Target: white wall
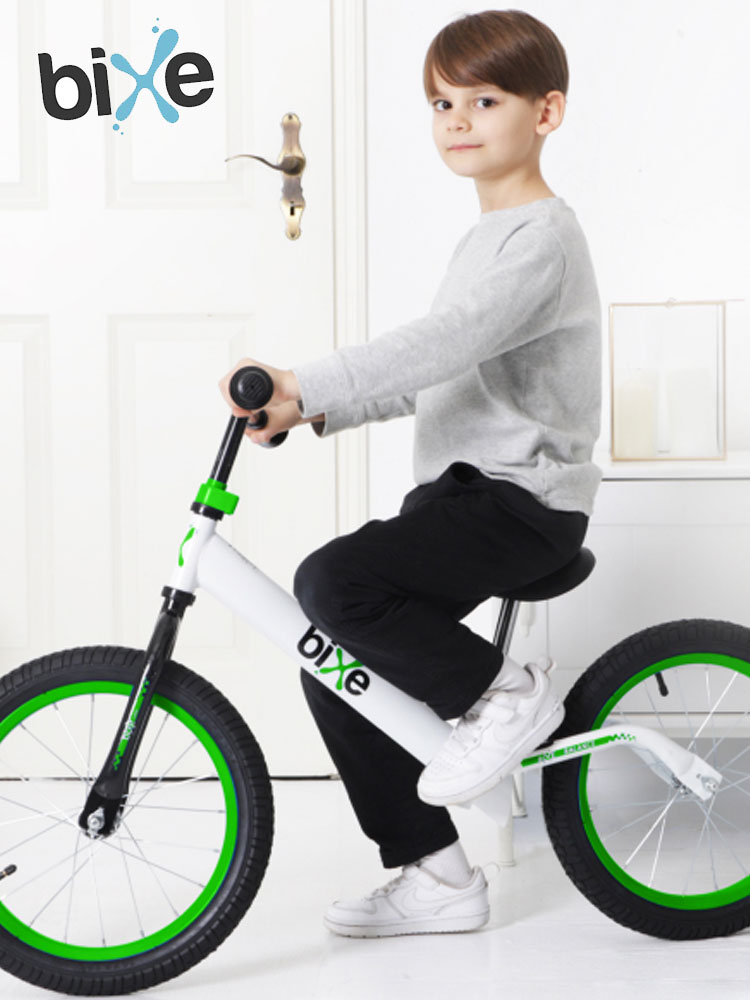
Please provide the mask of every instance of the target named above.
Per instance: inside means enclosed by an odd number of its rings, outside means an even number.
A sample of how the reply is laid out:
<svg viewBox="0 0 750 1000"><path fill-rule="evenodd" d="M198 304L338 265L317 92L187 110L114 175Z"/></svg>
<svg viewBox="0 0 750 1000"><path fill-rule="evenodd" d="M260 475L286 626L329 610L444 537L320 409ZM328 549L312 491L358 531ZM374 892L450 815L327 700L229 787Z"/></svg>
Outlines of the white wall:
<svg viewBox="0 0 750 1000"><path fill-rule="evenodd" d="M546 140L541 169L549 186L575 210L589 241L599 282L606 345L608 304L614 301L683 299L750 298L748 268L750 132L746 98L747 37L750 32L750 5L740 0L632 0L626 5L607 0L532 0L521 7L551 26L566 48L570 71L567 112L562 127ZM436 31L457 15L485 10L488 3L456 5L455 0L369 0L367 6L368 81L369 337L427 311L456 241L480 213L472 181L456 177L441 161L430 137L430 111L420 84L424 54ZM413 417L370 426L370 517L389 517L397 512L402 495L412 486L411 457ZM746 387L750 370L749 303L728 306L728 447L750 450L750 395ZM609 441L606 392L601 447Z"/></svg>

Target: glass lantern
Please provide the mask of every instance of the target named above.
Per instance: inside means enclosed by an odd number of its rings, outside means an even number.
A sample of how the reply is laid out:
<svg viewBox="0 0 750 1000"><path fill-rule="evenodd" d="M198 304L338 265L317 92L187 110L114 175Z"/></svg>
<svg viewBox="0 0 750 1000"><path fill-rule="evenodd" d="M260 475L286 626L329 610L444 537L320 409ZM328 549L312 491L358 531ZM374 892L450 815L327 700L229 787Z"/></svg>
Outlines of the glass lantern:
<svg viewBox="0 0 750 1000"><path fill-rule="evenodd" d="M616 461L719 460L726 458L725 349L726 301L679 302L671 299L662 303L613 303L609 311L610 339L610 374L612 418L612 459Z"/></svg>

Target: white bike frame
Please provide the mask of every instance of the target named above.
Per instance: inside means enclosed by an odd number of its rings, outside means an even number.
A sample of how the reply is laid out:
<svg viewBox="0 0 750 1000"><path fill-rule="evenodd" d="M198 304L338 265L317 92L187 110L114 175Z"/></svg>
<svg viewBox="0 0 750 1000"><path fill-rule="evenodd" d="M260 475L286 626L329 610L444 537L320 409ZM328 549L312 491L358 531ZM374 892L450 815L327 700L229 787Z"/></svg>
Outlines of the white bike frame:
<svg viewBox="0 0 750 1000"><path fill-rule="evenodd" d="M217 521L200 513L193 513L188 531L182 543L169 587L192 594L201 587L280 648L302 667L424 764L434 757L451 733L451 724L441 719L434 711L372 672L319 630L307 618L296 600L216 533ZM703 759L669 739L663 732L624 723L558 740L521 762L522 770L536 768L616 746L627 746L644 757L656 774L675 787L684 787L705 801L712 796L722 776ZM471 802L504 827L512 815L512 782L509 778Z"/></svg>

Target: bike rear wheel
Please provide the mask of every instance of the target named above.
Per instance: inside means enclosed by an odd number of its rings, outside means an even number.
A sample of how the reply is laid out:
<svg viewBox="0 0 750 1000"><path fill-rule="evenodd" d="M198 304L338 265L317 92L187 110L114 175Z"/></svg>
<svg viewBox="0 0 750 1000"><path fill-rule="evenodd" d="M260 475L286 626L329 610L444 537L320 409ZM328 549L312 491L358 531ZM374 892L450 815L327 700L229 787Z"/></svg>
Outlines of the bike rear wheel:
<svg viewBox="0 0 750 1000"><path fill-rule="evenodd" d="M668 783L654 770L655 760L650 753L621 745L546 768L543 774L543 808L551 843L568 876L597 908L627 927L661 938L694 939L731 934L750 924L750 629L721 621L685 620L661 624L629 637L605 653L579 679L566 700L566 717L557 737L628 722L658 729L711 764L724 776L716 794L708 801Z"/></svg>
<svg viewBox="0 0 750 1000"><path fill-rule="evenodd" d="M272 789L261 751L240 715L210 683L173 661L166 665L154 694L152 715L137 755L121 825L109 839L90 840L77 825L78 816L107 753L128 697L141 672L143 652L116 647L93 647L62 651L25 664L0 680L0 874L0 967L34 984L67 993L105 995L127 993L163 982L202 960L233 930L255 897L267 865L273 833Z"/></svg>

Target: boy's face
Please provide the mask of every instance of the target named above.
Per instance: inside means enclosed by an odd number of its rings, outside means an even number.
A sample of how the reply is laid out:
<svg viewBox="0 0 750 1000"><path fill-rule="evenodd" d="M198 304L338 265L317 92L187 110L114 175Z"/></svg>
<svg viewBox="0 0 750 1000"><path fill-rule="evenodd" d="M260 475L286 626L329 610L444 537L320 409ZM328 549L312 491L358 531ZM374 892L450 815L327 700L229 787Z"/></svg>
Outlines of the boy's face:
<svg viewBox="0 0 750 1000"><path fill-rule="evenodd" d="M442 159L456 174L480 181L498 180L527 167L537 167L539 154L544 138L560 121L550 119L548 96L533 100L504 91L495 85L456 86L435 75L436 90L431 99L433 111L433 137ZM558 97L555 104L560 107Z"/></svg>

